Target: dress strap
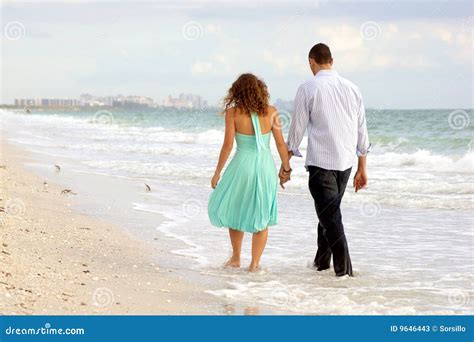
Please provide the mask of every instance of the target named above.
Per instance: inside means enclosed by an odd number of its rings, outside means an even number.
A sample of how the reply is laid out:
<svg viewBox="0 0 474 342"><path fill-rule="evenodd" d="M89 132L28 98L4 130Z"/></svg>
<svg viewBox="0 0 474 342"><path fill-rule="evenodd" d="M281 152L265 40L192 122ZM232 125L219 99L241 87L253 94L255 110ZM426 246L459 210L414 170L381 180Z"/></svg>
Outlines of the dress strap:
<svg viewBox="0 0 474 342"><path fill-rule="evenodd" d="M264 148L264 143L263 138L261 132L259 120L258 115L255 113L251 113L251 118L253 126L255 133L255 137L257 146L257 150L259 151Z"/></svg>

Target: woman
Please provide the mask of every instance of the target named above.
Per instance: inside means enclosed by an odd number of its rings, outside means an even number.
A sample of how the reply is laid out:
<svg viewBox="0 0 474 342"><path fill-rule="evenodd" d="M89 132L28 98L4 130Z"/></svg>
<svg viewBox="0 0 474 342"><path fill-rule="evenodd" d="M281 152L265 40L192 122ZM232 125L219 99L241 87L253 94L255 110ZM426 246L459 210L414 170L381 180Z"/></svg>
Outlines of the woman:
<svg viewBox="0 0 474 342"><path fill-rule="evenodd" d="M233 253L226 265L232 267L240 267L240 257L243 237L245 232L252 233L252 258L249 268L250 273L258 270L260 259L266 244L268 233L268 227L277 224L277 192L278 178L273 158L270 149L270 132L273 136L282 162L280 177L284 179L288 178L291 172L287 149L281 130L278 113L275 107L269 105L269 96L266 84L252 74L243 74L233 83L224 100L225 130L225 135L217 166L211 181L211 185L214 190L211 195L208 206L208 214L212 224L219 227L228 227ZM220 174L232 150L234 137L237 143L237 150L220 181Z"/></svg>

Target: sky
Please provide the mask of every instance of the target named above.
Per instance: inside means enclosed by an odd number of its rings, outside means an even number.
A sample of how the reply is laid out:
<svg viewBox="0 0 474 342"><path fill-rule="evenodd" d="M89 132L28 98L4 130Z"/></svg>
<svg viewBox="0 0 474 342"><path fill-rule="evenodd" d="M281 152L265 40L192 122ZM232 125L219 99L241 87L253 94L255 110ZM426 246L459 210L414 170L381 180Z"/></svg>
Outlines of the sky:
<svg viewBox="0 0 474 342"><path fill-rule="evenodd" d="M272 98L293 99L299 85L312 76L308 64L308 51L315 43L324 42L330 46L334 60L334 69L357 85L361 90L367 108L473 108L473 29L474 19L471 1L316 1L94 1L19 1L1 0L1 103L13 103L14 98L50 97L59 98L76 98L83 93L99 95L142 95L151 97L160 103L168 94L191 93L202 95L210 104L218 104L238 74L251 71L266 81Z"/></svg>

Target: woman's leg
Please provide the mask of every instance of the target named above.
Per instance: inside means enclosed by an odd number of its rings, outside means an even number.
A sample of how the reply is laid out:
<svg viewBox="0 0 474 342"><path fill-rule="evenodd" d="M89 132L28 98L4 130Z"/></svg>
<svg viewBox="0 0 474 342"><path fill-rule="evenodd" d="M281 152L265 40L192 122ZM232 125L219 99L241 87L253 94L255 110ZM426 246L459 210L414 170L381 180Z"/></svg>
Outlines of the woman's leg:
<svg viewBox="0 0 474 342"><path fill-rule="evenodd" d="M267 240L268 234L268 230L266 227L266 229L257 233L254 233L252 239L252 259L251 263L249 267L249 271L252 272L256 271L258 269L261 256L265 248L265 247Z"/></svg>
<svg viewBox="0 0 474 342"><path fill-rule="evenodd" d="M244 239L244 232L236 230L229 228L229 234L231 242L232 248L232 256L228 261L225 266L236 267L240 267L240 259L243 237Z"/></svg>

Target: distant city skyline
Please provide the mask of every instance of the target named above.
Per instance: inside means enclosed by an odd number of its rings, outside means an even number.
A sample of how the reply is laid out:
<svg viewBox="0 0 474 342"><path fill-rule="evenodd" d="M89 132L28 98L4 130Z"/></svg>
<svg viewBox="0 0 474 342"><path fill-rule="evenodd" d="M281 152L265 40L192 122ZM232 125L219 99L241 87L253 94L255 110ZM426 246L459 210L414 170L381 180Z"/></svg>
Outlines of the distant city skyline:
<svg viewBox="0 0 474 342"><path fill-rule="evenodd" d="M14 106L59 107L72 107L76 106L89 107L114 106L133 105L139 105L152 108L157 107L171 107L179 109L204 109L209 107L208 103L200 95L194 94L189 94L181 93L176 98L171 95L166 96L162 101L156 101L152 98L139 95L115 95L99 96L88 93L84 93L75 98L63 98L55 97L45 98L36 96L31 98L15 98L12 103Z"/></svg>
<svg viewBox="0 0 474 342"><path fill-rule="evenodd" d="M16 98L73 98L87 89L94 94L135 94L162 101L170 94L198 94L207 99L209 106L217 105L239 73L252 72L265 79L273 102L279 98L292 101L299 85L311 76L306 57L312 44L322 41L331 47L334 58L334 69L360 86L367 108L473 108L472 36L473 30L472 1L285 1L243 1L195 2L127 1L21 2L5 0L1 4L2 16L1 55L2 85L0 103L9 104Z"/></svg>

